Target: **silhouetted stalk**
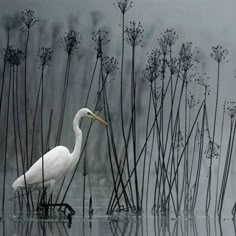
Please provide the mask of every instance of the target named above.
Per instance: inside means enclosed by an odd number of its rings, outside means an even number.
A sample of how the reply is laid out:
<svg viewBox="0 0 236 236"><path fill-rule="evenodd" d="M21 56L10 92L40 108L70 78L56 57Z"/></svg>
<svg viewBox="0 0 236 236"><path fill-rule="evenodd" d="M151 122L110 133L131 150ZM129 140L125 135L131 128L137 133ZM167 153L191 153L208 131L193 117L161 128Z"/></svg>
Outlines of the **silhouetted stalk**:
<svg viewBox="0 0 236 236"><path fill-rule="evenodd" d="M151 165L151 161L153 153L154 144L155 134L155 130L153 130L153 135L151 145L150 157L149 157L148 172L147 183L146 187L147 185L146 190L146 209L147 211L148 203L149 187L150 175ZM147 139L147 136L146 137Z"/></svg>
<svg viewBox="0 0 236 236"><path fill-rule="evenodd" d="M61 109L59 118L58 131L56 138L56 145L59 145L60 142L62 129L63 125L65 109L67 94L68 86L69 76L70 66L71 58L71 54L68 53L67 58L66 68L65 73L64 84L63 88L62 101Z"/></svg>
<svg viewBox="0 0 236 236"><path fill-rule="evenodd" d="M16 163L17 173L17 177L19 177L19 160L18 153L17 136L16 118L16 111L15 107L17 102L17 100L15 96L16 92L16 85L15 85L17 77L15 69L15 65L13 65L13 71L12 84L13 82L12 91L12 101L13 99L12 106L13 124L14 139L15 151ZM21 200L19 191L17 194L18 198L19 206L21 212L22 209Z"/></svg>
<svg viewBox="0 0 236 236"><path fill-rule="evenodd" d="M177 175L179 166L180 166L185 150L190 139L196 123L198 119L200 112L201 111L204 104L204 103L203 101L199 109L198 110L197 115L196 115L193 123L189 134L188 135L186 142L184 145L183 149L178 162L177 165L172 182L171 181L170 186L168 194L166 198L166 202L171 195L171 191L175 181L175 179Z"/></svg>
<svg viewBox="0 0 236 236"><path fill-rule="evenodd" d="M49 149L50 133L51 134L52 121L53 109L50 110L49 125L48 132L46 142L45 148L45 152L47 152Z"/></svg>
<svg viewBox="0 0 236 236"><path fill-rule="evenodd" d="M6 49L4 55L4 60L2 74L1 92L0 95L0 116L1 114L2 103L3 97L4 86L5 80L5 75L7 60L7 55L9 47L10 37L10 29L8 29L7 32L7 42Z"/></svg>
<svg viewBox="0 0 236 236"><path fill-rule="evenodd" d="M212 53L210 54L213 59L217 62L217 83L216 102L215 112L214 121L213 132L212 145L212 149L214 149L215 139L215 134L216 120L218 105L219 87L220 69L220 63L225 60L228 53L228 51L227 49L223 49L223 47L219 45L215 46L217 47L212 47ZM211 198L211 186L212 168L212 162L213 152L211 152L210 162L209 169L209 175L207 188L206 205L206 211L208 214L208 212L210 206Z"/></svg>
<svg viewBox="0 0 236 236"><path fill-rule="evenodd" d="M141 192L141 206L140 206L142 209L143 203L144 187L145 173L146 165L147 149L147 145L146 145L144 153L143 171L142 183ZM151 100L151 88L150 90L148 104L147 119L146 123L146 127L145 138L147 138L149 123L150 116ZM148 190L147 191L148 193Z"/></svg>
<svg viewBox="0 0 236 236"><path fill-rule="evenodd" d="M189 142L186 147L186 150L184 154L184 188L184 209L185 213L188 213L188 201L189 197L188 180L188 152ZM185 83L185 115L184 122L185 138L184 142L186 143L187 135L188 137L187 130L187 116L188 110L187 101L188 87L187 78L187 74L186 72Z"/></svg>
<svg viewBox="0 0 236 236"><path fill-rule="evenodd" d="M199 123L197 123L196 130L193 143L193 150L191 164L189 176L188 183L188 189L190 188L191 178L192 180L193 169L195 157L196 148L197 144L197 142L199 142L198 138L199 134ZM191 110L190 109L189 116L190 117ZM190 201L190 198L187 200ZM189 121L190 123L190 118ZM190 210L190 205L189 208Z"/></svg>
<svg viewBox="0 0 236 236"><path fill-rule="evenodd" d="M86 187L85 189L86 180L87 172L86 157L86 146L85 149L84 156L83 171L83 193L82 208L82 212L84 218L85 215L85 193Z"/></svg>
<svg viewBox="0 0 236 236"><path fill-rule="evenodd" d="M176 180L176 201L177 209L177 213L179 213L181 208L181 202L179 198L179 175L177 171ZM179 151L181 143L179 142L181 142L180 137L181 139L180 134L181 134L180 131L180 121L178 117L178 122L177 127L178 125L177 141L177 161L176 163L180 162L179 161ZM176 166L174 162L174 170L176 170L176 168L177 164ZM172 176L171 177L172 179Z"/></svg>
<svg viewBox="0 0 236 236"><path fill-rule="evenodd" d="M25 174L27 167L25 161L25 153L23 152L23 148L21 134L21 128L19 114L19 96L18 91L19 93L18 78L18 65L16 68L16 112L17 122L18 136L19 144L21 155L22 166L24 178L25 189L27 201L26 203L27 207L27 210L30 210L29 199L29 191L27 187L26 182ZM24 199L24 196L21 198Z"/></svg>
<svg viewBox="0 0 236 236"><path fill-rule="evenodd" d="M4 155L4 165L3 182L3 186L2 203L2 211L4 211L5 207L5 196L6 190L5 192L6 178L6 163L7 159L8 145L8 138L9 132L8 134L9 124L9 118L10 104L11 90L12 72L12 66L9 66L10 73L8 86L7 103L7 108L6 115L7 113L6 119L6 123L5 138Z"/></svg>
<svg viewBox="0 0 236 236"><path fill-rule="evenodd" d="M222 181L218 204L218 214L220 218L221 216L222 210L227 184L229 172L232 156L234 144L235 134L236 128L236 124L235 117L233 116L231 116L231 123L229 140L228 147L227 151L225 164Z"/></svg>
<svg viewBox="0 0 236 236"><path fill-rule="evenodd" d="M25 45L25 49L24 56L25 54L24 67L24 104L25 122L25 154L27 170L29 168L28 151L28 103L27 82L27 59L28 45L30 33L30 29L28 29L27 32L27 36Z"/></svg>
<svg viewBox="0 0 236 236"><path fill-rule="evenodd" d="M110 136L112 148L113 153L119 177L119 183L121 184L122 188L125 192L124 191L124 196L126 207L126 209L132 209L132 206L130 202L126 192L124 188L124 183L122 179L122 176L124 168L120 169L120 166L118 161L118 157L115 144L114 139L113 131L111 118L110 115L109 106L108 101L106 95L106 88L104 87L102 91L103 97L104 109L105 115L105 119L107 119L109 124ZM111 206L111 211L115 210L114 209L113 207L115 199L118 200L118 202L115 203L119 205L119 200L116 198L115 197ZM104 81L103 74L102 76L102 81ZM118 184L117 189L119 189L119 185ZM114 187L115 189L115 186Z"/></svg>
<svg viewBox="0 0 236 236"><path fill-rule="evenodd" d="M220 145L221 148L220 149L219 159L218 163L217 174L216 189L215 207L214 217L216 217L217 209L218 196L219 182L220 169L221 159L222 144L223 136L224 126L225 110L225 103L224 105L223 112L223 116L221 128L221 132Z"/></svg>
<svg viewBox="0 0 236 236"><path fill-rule="evenodd" d="M198 161L197 168L196 172L194 185L194 189L191 206L191 211L193 212L195 208L197 199L198 192L199 186L199 182L201 174L202 159L203 155L204 143L204 133L205 131L206 115L207 117L206 112L207 112L206 107L206 101L204 101L203 113L202 117L201 126L200 136L199 138L200 142L199 144Z"/></svg>
<svg viewBox="0 0 236 236"><path fill-rule="evenodd" d="M24 155L23 152L22 144L21 131L20 126L19 109L19 99L18 90L19 92L18 83L18 65L16 65L16 77L15 81L16 85L15 91L16 90L16 117L17 123L18 135L19 145L21 156L22 159ZM23 172L25 172L24 167L24 165L22 165L23 167Z"/></svg>
<svg viewBox="0 0 236 236"><path fill-rule="evenodd" d="M166 198L163 198L163 191L162 193L162 197L161 194L160 193L161 187L161 183L163 183L163 179L164 177L167 181L168 186L169 184L169 179L167 174L167 170L165 166L165 164L163 164L164 160L165 152L164 148L161 142L161 134L160 130L158 126L158 122L156 120L156 123L158 139L159 140L157 144L159 148L158 167L157 169L156 167L156 182L154 196L154 210L155 212L156 201L157 203L158 209L160 206L163 207L164 211L165 211L165 206L163 206L164 200ZM155 113L155 116L157 113L156 109L156 104L154 96L153 88L151 86L152 91L152 95L153 105ZM161 168L160 176L160 180L158 183L158 171L159 167ZM173 206L176 213L176 210L172 194L171 193L172 202L173 200ZM156 200L157 187L158 185L158 192L159 190L158 196L158 200ZM168 89L168 85L165 93L166 94ZM161 107L160 106L159 111L161 111ZM161 159L161 154L162 156L162 162ZM161 203L159 203L160 201L161 200ZM165 175L165 176L162 175L166 174ZM160 195L161 197L160 199ZM169 83L168 84L169 86Z"/></svg>
<svg viewBox="0 0 236 236"><path fill-rule="evenodd" d="M132 131L133 149L133 153L134 163L138 162L136 160L136 108L135 104L136 100L136 90L135 71L135 46L132 46L132 56L131 81L131 99L132 121ZM136 207L137 211L138 211L142 210L140 209L139 190L138 179L137 170L135 166L134 169L135 183L136 201Z"/></svg>
<svg viewBox="0 0 236 236"><path fill-rule="evenodd" d="M108 120L110 129L110 133L111 141L114 157L116 163L117 169L119 176L119 182L121 185L124 192L124 197L126 205L126 208L129 209L133 210L133 207L130 202L126 192L124 183L122 179L123 170L122 168L122 173L119 167L118 158L115 147L115 145L113 131L110 114L109 107L107 100L105 89L104 88L103 94L104 92L104 101L106 105L107 115ZM114 204L114 200L113 203L111 207L112 211L115 209ZM118 203L120 198L118 198L118 202L115 203L115 207ZM118 185L117 189L119 187Z"/></svg>
<svg viewBox="0 0 236 236"><path fill-rule="evenodd" d="M114 186L111 197L110 198L110 199L107 210L107 214L110 214L111 212L111 207L113 196L114 194L118 205L118 209L121 209L120 202L118 198L118 188L116 187L117 183L117 181L119 176L118 173L115 179L115 176L113 166L112 160L111 157L111 146L110 142L109 135L108 127L106 125L106 132L108 144L108 151L109 159L111 170L113 182L113 186ZM106 112L105 109L104 112Z"/></svg>
<svg viewBox="0 0 236 236"><path fill-rule="evenodd" d="M32 133L31 150L31 156L30 165L32 165L33 159L34 142L35 133L36 125L37 114L39 101L41 88L42 84L42 76L41 76L39 85L37 93L36 102L34 115L33 120L33 126L32 124L33 128Z"/></svg>
<svg viewBox="0 0 236 236"><path fill-rule="evenodd" d="M42 173L43 189L43 193L46 192L44 180L44 141L43 143L44 139L43 124L43 115L44 99L43 101L44 91L43 89L44 85L44 66L42 66L41 77L41 101L40 118L41 138L41 145L42 161ZM45 202L45 199L42 200Z"/></svg>
<svg viewBox="0 0 236 236"><path fill-rule="evenodd" d="M135 162L134 164L136 167L138 163L141 158L142 154L144 151L150 136L153 131L153 130L156 126L156 124L158 117L160 113L161 108L159 107L158 111L156 111L154 118L153 124L152 124L148 133L147 139L145 141L138 156L136 164ZM129 183L134 172L134 169L133 169L128 177L128 178L126 182L124 187L126 188ZM170 84L170 79L167 84L165 93L164 94L164 99L166 95L167 94L168 88ZM122 191L119 195L119 199L120 199L124 192L123 189Z"/></svg>
<svg viewBox="0 0 236 236"><path fill-rule="evenodd" d="M125 135L124 120L123 101L123 79L124 61L124 43L125 37L124 39L125 33L125 26L124 28L125 20L125 12L126 11L122 12L122 34L121 41L122 39L121 46L121 61L120 80L120 107L121 123L121 127L123 139L125 147L125 149L124 164L126 161L127 172L129 176L130 172L130 167L128 153L128 146L129 134L127 138L127 140ZM131 200L134 205L133 196L133 191L131 183L129 185L131 196Z"/></svg>
<svg viewBox="0 0 236 236"><path fill-rule="evenodd" d="M86 98L84 107L87 107L88 100L90 95L91 90L94 79L95 74L97 66L98 60L100 58L96 57L96 60L92 75L88 90L88 92Z"/></svg>

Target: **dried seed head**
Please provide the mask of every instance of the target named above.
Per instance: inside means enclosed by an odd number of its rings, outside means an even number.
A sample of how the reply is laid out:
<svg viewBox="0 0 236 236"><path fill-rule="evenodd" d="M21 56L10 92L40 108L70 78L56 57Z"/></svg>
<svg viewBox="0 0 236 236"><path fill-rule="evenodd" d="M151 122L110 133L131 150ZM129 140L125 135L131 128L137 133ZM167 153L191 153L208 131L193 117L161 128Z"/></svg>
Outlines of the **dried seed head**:
<svg viewBox="0 0 236 236"><path fill-rule="evenodd" d="M175 146L178 150L179 149L184 147L184 139L181 131L179 130L177 134L175 135L177 136L176 139Z"/></svg>
<svg viewBox="0 0 236 236"><path fill-rule="evenodd" d="M179 69L179 61L175 58L171 58L171 60L166 62L168 63L167 64L170 70L170 73L173 75L177 73Z"/></svg>
<svg viewBox="0 0 236 236"><path fill-rule="evenodd" d="M216 158L220 157L220 145L218 145L218 144L214 142L214 145L211 139L209 139L209 141L207 145L206 149L204 153L207 159L208 158L210 159L215 157Z"/></svg>
<svg viewBox="0 0 236 236"><path fill-rule="evenodd" d="M97 58L101 58L103 53L103 46L109 42L110 40L107 39L108 32L103 30L100 30L100 28L97 32L93 32L92 35L92 40L96 43L96 47L95 48L97 51Z"/></svg>
<svg viewBox="0 0 236 236"><path fill-rule="evenodd" d="M6 55L6 59L10 66L19 66L21 63L24 57L22 50L19 49L14 47L15 46L10 45L6 51L5 49Z"/></svg>
<svg viewBox="0 0 236 236"><path fill-rule="evenodd" d="M187 98L187 102L190 110L191 109L195 107L194 106L198 105L200 101L198 100L200 99L195 99L194 95L190 93L190 95L188 99Z"/></svg>
<svg viewBox="0 0 236 236"><path fill-rule="evenodd" d="M192 46L192 42L188 42L184 44L183 44L181 48L180 55L180 56L182 63L182 67L183 71L187 71L192 67L193 63L193 57Z"/></svg>
<svg viewBox="0 0 236 236"><path fill-rule="evenodd" d="M53 52L51 48L49 48L41 47L38 51L38 56L40 63L42 67L49 66L52 58L52 54Z"/></svg>
<svg viewBox="0 0 236 236"><path fill-rule="evenodd" d="M157 50L152 50L150 54L149 53L148 58L146 66L143 72L144 79L152 83L158 76L160 72L159 70L161 62L160 55L161 54L159 50L155 49Z"/></svg>
<svg viewBox="0 0 236 236"><path fill-rule="evenodd" d="M169 29L168 29L162 34L164 39L165 39L166 42L169 47L170 47L175 44L176 41L179 37L176 32L173 28Z"/></svg>
<svg viewBox="0 0 236 236"><path fill-rule="evenodd" d="M140 22L138 24L134 21L130 21L130 25L128 28L127 25L125 30L126 36L126 38L127 44L132 45L130 46L134 47L142 43L143 33L144 31L142 26Z"/></svg>
<svg viewBox="0 0 236 236"><path fill-rule="evenodd" d="M204 90L204 94L206 95L210 95L210 89L209 80L209 76L199 76L195 78L195 80L199 85L204 87L205 88ZM205 73L204 75L206 75Z"/></svg>
<svg viewBox="0 0 236 236"><path fill-rule="evenodd" d="M227 113L231 118L235 117L236 111L236 102L234 101L225 101L225 105L224 103L225 109Z"/></svg>
<svg viewBox="0 0 236 236"><path fill-rule="evenodd" d="M212 53L209 55L218 63L219 63L225 60L227 55L228 55L228 50L226 49L222 49L224 48L220 45L215 46L217 47L212 47Z"/></svg>
<svg viewBox="0 0 236 236"><path fill-rule="evenodd" d="M66 52L70 55L78 51L79 45L81 41L82 37L79 32L74 30L70 30L67 34L66 32L65 35L61 40L62 46Z"/></svg>
<svg viewBox="0 0 236 236"><path fill-rule="evenodd" d="M127 0L116 0L115 4L114 2L113 4L118 7L122 14L124 14L132 7L133 1Z"/></svg>
<svg viewBox="0 0 236 236"><path fill-rule="evenodd" d="M103 58L103 66L105 71L107 75L115 71L118 67L118 61L113 57L109 57L107 56Z"/></svg>
<svg viewBox="0 0 236 236"><path fill-rule="evenodd" d="M36 19L34 15L34 11L29 9L25 9L25 10L21 12L21 19L23 23L27 29L28 30L39 20L37 19Z"/></svg>

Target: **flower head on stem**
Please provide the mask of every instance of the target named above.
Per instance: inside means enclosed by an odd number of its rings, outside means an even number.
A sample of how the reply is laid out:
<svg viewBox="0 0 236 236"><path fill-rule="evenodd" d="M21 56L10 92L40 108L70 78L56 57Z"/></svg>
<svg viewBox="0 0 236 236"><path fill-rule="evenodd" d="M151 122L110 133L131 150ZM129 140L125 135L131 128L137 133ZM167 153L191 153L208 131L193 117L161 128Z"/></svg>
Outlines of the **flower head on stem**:
<svg viewBox="0 0 236 236"><path fill-rule="evenodd" d="M159 43L160 48L163 55L166 56L166 55L169 51L172 45L174 45L179 36L177 35L175 30L173 28L165 30L162 34L161 32L161 38L159 38L157 39Z"/></svg>
<svg viewBox="0 0 236 236"><path fill-rule="evenodd" d="M181 131L179 130L177 134L175 135L177 135L175 145L176 148L179 149L184 147L184 139Z"/></svg>
<svg viewBox="0 0 236 236"><path fill-rule="evenodd" d="M165 31L164 32L162 35L163 35L163 37L165 40L168 46L170 47L175 44L176 41L179 37L176 32L173 28L169 29L168 29Z"/></svg>
<svg viewBox="0 0 236 236"><path fill-rule="evenodd" d="M199 100L199 99L196 100L193 94L190 93L190 95L187 101L189 108L190 109L194 108L195 105L196 107L197 103L198 105L200 101Z"/></svg>
<svg viewBox="0 0 236 236"><path fill-rule="evenodd" d="M169 66L170 72L172 75L176 74L178 72L179 66L179 61L175 58L171 58L171 60L169 61L167 61L167 65Z"/></svg>
<svg viewBox="0 0 236 236"><path fill-rule="evenodd" d="M6 51L6 59L10 66L19 66L24 58L24 54L23 54L22 50L21 50L17 48L14 48L11 44Z"/></svg>
<svg viewBox="0 0 236 236"><path fill-rule="evenodd" d="M105 71L107 75L114 72L117 68L118 70L118 63L117 59L113 58L115 57L109 57L107 56L103 58L103 66Z"/></svg>
<svg viewBox="0 0 236 236"><path fill-rule="evenodd" d="M124 14L132 7L133 1L127 0L116 0L115 4L114 2L113 4L118 7L122 14Z"/></svg>
<svg viewBox="0 0 236 236"><path fill-rule="evenodd" d="M97 58L101 58L103 53L103 46L109 42L110 40L107 39L108 32L100 29L96 32L93 32L92 35L92 40L96 43L96 47L95 48L97 51Z"/></svg>
<svg viewBox="0 0 236 236"><path fill-rule="evenodd" d="M38 22L38 18L37 20L36 17L34 15L34 11L29 9L25 9L25 10L21 12L21 20L24 25L28 31L36 22Z"/></svg>
<svg viewBox="0 0 236 236"><path fill-rule="evenodd" d="M42 67L49 66L52 59L52 54L53 52L51 48L49 48L41 47L38 51L38 56L40 63Z"/></svg>
<svg viewBox="0 0 236 236"><path fill-rule="evenodd" d="M236 111L236 102L234 101L225 101L224 108L225 106L225 110L227 113L231 118L235 117Z"/></svg>
<svg viewBox="0 0 236 236"><path fill-rule="evenodd" d="M210 89L209 80L209 76L206 76L206 73L204 73L204 76L200 76L196 78L195 79L195 80L199 85L204 87L204 94L206 95L210 95Z"/></svg>
<svg viewBox="0 0 236 236"><path fill-rule="evenodd" d="M206 149L204 153L206 156L206 158L219 158L220 154L220 145L218 145L218 144L214 142L214 145L211 139L210 137L209 140L209 141L207 145Z"/></svg>
<svg viewBox="0 0 236 236"><path fill-rule="evenodd" d="M209 55L218 63L219 63L225 60L227 55L228 55L228 50L226 49L222 49L224 48L220 45L216 45L218 46L212 47L212 53Z"/></svg>
<svg viewBox="0 0 236 236"><path fill-rule="evenodd" d="M79 45L81 41L82 37L80 33L79 32L74 30L70 30L69 32L65 33L65 36L61 38L62 46L66 52L70 55L78 51Z"/></svg>
<svg viewBox="0 0 236 236"><path fill-rule="evenodd" d="M183 43L180 51L180 56L182 63L182 68L184 72L188 71L193 65L193 57L192 46L192 42L188 42L184 44Z"/></svg>
<svg viewBox="0 0 236 236"><path fill-rule="evenodd" d="M128 44L133 47L134 47L142 43L143 34L144 30L140 22L138 22L138 24L134 21L130 21L130 27L126 26L125 32L127 37L126 38L127 44Z"/></svg>
<svg viewBox="0 0 236 236"><path fill-rule="evenodd" d="M153 82L158 76L160 72L159 69L161 63L160 54L161 54L159 50L155 49L156 50L152 50L150 54L148 56L147 64L143 72L144 79L150 82Z"/></svg>

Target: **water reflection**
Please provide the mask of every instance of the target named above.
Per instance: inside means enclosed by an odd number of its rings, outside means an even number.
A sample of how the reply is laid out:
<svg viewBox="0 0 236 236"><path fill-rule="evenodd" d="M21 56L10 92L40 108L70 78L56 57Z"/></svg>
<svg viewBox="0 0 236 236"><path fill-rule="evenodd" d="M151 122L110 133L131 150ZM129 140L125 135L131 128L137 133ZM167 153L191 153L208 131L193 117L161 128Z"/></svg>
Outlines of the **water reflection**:
<svg viewBox="0 0 236 236"><path fill-rule="evenodd" d="M9 215L7 216L4 215L4 217L0 219L0 235L5 236L12 235L16 236L45 235L75 235L90 236L94 235L121 236L157 236L161 235L166 236L189 236L187 235L196 236L221 236L236 235L236 222L225 218L218 220L208 217L180 217L176 219L175 218L159 216L114 216L110 217L104 216L96 216L91 219L89 218L83 218L79 216L74 217L72 222L70 225L67 219L62 217L55 217L46 219L39 216L27 216L13 217Z"/></svg>

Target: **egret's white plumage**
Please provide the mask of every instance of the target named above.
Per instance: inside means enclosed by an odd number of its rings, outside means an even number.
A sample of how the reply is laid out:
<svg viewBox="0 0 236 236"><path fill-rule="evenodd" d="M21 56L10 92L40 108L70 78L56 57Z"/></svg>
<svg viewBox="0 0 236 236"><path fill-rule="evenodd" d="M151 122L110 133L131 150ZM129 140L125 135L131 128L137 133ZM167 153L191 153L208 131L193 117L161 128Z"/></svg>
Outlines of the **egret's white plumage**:
<svg viewBox="0 0 236 236"><path fill-rule="evenodd" d="M43 155L44 165L44 186L49 188L48 192L51 194L53 188L57 181L64 176L66 173L74 168L78 162L80 158L80 154L82 141L82 132L79 126L80 118L88 116L86 117L94 118L102 123L107 124L106 122L86 108L81 108L77 113L74 118L73 123L73 127L75 135L75 144L74 149L72 153L64 146L58 146L54 148L45 154ZM25 174L25 178L23 174L15 180L12 186L15 192L23 187L25 187L25 181L27 186L27 187L42 188L43 184L42 171L42 157L35 162L29 170Z"/></svg>

